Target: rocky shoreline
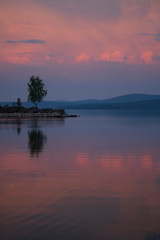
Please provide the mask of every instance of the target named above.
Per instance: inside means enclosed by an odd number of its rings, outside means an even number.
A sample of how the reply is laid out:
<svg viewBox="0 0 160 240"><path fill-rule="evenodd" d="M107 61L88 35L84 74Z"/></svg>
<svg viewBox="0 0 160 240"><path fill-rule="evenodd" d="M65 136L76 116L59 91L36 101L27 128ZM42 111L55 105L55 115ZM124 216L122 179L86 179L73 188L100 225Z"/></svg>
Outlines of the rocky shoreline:
<svg viewBox="0 0 160 240"><path fill-rule="evenodd" d="M4 107L0 106L0 118L42 118L46 117L55 118L75 117L77 117L77 115L70 115L66 114L65 110L63 109L53 109L51 108L39 109L35 107L28 108L22 107L10 106Z"/></svg>

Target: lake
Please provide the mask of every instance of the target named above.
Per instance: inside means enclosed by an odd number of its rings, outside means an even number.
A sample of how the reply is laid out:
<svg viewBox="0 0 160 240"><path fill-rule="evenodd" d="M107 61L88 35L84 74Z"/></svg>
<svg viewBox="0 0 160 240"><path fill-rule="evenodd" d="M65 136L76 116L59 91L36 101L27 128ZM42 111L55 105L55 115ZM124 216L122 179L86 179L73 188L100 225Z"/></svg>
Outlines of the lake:
<svg viewBox="0 0 160 240"><path fill-rule="evenodd" d="M0 240L7 240L74 240L155 240L160 239L160 116L144 114L136 114L99 111L79 111L73 112L81 116L77 118L32 120L0 119Z"/></svg>

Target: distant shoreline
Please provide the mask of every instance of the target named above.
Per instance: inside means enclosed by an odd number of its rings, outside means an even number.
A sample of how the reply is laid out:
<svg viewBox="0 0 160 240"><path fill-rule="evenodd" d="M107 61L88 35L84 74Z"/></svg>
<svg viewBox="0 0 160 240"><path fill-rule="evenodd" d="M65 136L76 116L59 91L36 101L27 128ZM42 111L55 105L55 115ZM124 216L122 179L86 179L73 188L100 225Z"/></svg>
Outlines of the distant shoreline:
<svg viewBox="0 0 160 240"><path fill-rule="evenodd" d="M160 110L160 95L142 94L127 94L129 95L125 95L103 100L93 99L87 99L76 101L70 101L64 100L58 101L43 101L38 104L38 107L41 109L49 108L54 109L76 110L81 110L79 109L88 110L145 110L149 111L156 110ZM26 108L30 108L34 105L30 102L21 102L22 106ZM1 106L13 106L13 102L0 102Z"/></svg>

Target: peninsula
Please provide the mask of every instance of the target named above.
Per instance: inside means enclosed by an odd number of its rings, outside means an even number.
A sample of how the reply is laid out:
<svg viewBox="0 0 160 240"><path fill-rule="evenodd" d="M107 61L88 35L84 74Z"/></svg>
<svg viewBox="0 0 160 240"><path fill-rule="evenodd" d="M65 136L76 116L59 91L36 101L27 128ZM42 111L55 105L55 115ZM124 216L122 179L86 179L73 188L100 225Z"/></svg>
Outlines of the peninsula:
<svg viewBox="0 0 160 240"><path fill-rule="evenodd" d="M42 118L46 117L53 118L58 118L73 117L77 117L77 115L68 115L65 111L64 109L58 109L46 108L40 109L36 107L27 108L23 107L11 106L3 106L5 107L0 106L0 118Z"/></svg>

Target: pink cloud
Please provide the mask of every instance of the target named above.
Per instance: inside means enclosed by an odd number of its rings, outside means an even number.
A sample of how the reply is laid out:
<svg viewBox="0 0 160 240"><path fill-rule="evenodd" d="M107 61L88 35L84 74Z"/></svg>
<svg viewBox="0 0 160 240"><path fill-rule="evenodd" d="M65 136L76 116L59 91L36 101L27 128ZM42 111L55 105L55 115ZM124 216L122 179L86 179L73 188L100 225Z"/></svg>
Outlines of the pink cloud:
<svg viewBox="0 0 160 240"><path fill-rule="evenodd" d="M85 62L89 60L89 56L88 56L85 54L80 54L80 55L76 57L76 61L79 62Z"/></svg>
<svg viewBox="0 0 160 240"><path fill-rule="evenodd" d="M97 61L103 61L135 63L152 63L153 56L160 56L159 41L155 41L150 33L157 33L159 29L160 16L158 10L160 7L160 2L157 1L149 5L147 3L139 4L139 0L133 0L132 4L128 5L127 0L123 0L116 1L116 5L120 11L119 18L115 17L114 6L113 1L107 1L108 6L112 5L112 15L107 18L100 16L105 1L99 5L99 16L94 17L92 13L95 9L90 10L86 8L87 17L83 15L83 11L78 14L71 14L71 6L69 2L66 6L68 10L64 10L58 2L50 5L48 1L41 4L36 1L20 1L16 0L17 4L5 2L2 5L0 11L0 17L1 43L0 47L1 55L1 61L26 63L46 64L46 59L49 65L54 61L58 63L73 63L86 62L90 59ZM16 56L16 52L32 52L32 56L25 56L24 58ZM76 2L74 8L78 11L80 3ZM32 42L42 43L44 44L31 44ZM90 6L88 0L86 6ZM50 55L56 56L51 59ZM155 64L159 63L155 60ZM63 0L61 2L65 3ZM148 33L146 33L146 28ZM146 34L141 34L145 32Z"/></svg>
<svg viewBox="0 0 160 240"><path fill-rule="evenodd" d="M145 51L147 52L142 53L141 57L142 61L144 61L146 63L153 63L152 59L154 54L152 53L154 52L149 51Z"/></svg>

